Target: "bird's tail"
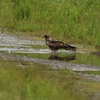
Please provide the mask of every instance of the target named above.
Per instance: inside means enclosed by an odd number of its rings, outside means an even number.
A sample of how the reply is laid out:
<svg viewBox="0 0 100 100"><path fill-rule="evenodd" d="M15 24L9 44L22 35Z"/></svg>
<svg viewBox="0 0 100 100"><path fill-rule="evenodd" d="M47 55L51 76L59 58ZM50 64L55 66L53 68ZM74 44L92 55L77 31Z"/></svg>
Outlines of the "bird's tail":
<svg viewBox="0 0 100 100"><path fill-rule="evenodd" d="M64 48L67 50L77 51L76 50L77 48L73 46L66 44L64 44Z"/></svg>

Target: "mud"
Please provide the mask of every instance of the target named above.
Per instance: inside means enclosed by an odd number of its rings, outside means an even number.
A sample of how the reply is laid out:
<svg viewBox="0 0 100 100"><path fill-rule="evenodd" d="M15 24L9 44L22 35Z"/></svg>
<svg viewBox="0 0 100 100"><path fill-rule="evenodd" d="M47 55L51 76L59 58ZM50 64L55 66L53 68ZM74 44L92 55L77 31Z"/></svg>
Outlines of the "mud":
<svg viewBox="0 0 100 100"><path fill-rule="evenodd" d="M74 64L66 62L59 61L53 60L47 60L35 58L31 58L24 56L15 55L4 53L0 53L0 57L2 57L4 59L8 59L12 61L26 61L38 63L48 65L55 69L69 69L75 71L99 71L100 69L99 67L95 66L91 66L83 64Z"/></svg>
<svg viewBox="0 0 100 100"><path fill-rule="evenodd" d="M99 71L100 69L99 67L94 66L90 66L82 64L73 64L66 62L51 60L47 60L34 58L30 58L25 56L21 56L15 55L4 53L0 53L0 57L5 60L9 59L10 60L16 62L25 61L38 63L43 64L47 66L49 66L53 68L54 69L65 69L65 70L69 69L75 71ZM79 74L89 79L95 80L96 81L100 81L100 75L96 75L86 74ZM21 66L24 68L24 65Z"/></svg>
<svg viewBox="0 0 100 100"><path fill-rule="evenodd" d="M55 56L51 56L47 59L43 59L38 57L38 58L29 57L17 55L13 55L12 53L31 53L35 54L33 53L44 54L49 54L51 52L48 48L46 49L42 49L32 48L31 45L45 45L45 42L43 41L36 41L26 40L22 38L15 37L8 35L0 33L0 57L3 59L8 59L12 61L18 62L23 61L35 62L36 63L44 64L53 68L54 69L67 69L65 70L69 69L75 71L100 71L100 67L95 65L96 66L93 66L85 64L76 64L68 62L68 61L73 60L77 59L76 58L76 54L74 54L70 56L63 57ZM85 74L81 74L84 76L90 79L97 80L95 81L100 81L100 75L95 75ZM62 50L57 51L60 52L67 52L69 51ZM22 67L24 67L23 64Z"/></svg>

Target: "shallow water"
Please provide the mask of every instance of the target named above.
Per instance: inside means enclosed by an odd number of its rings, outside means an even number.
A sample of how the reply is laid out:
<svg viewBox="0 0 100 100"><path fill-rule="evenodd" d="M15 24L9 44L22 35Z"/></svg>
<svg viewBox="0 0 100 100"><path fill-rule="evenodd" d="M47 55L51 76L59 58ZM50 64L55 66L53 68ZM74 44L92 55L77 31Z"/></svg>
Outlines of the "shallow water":
<svg viewBox="0 0 100 100"><path fill-rule="evenodd" d="M98 81L100 81L100 53L89 53L84 52L80 49L75 53L69 51L63 50L59 50L56 54L56 56L52 56L51 53L51 52L45 44L45 40L39 41L33 40L35 41L28 40L21 38L8 35L0 33L0 57L3 59L8 59L13 62L17 64L17 65L22 67L23 68L25 67L25 63L23 66L23 62L27 62L27 61L33 64L34 63L40 64L44 64L44 65L48 66L48 65L54 69L67 69L79 72L81 75L86 77L86 78ZM83 73L81 72L85 72L85 74ZM98 55L99 56L95 56L97 55Z"/></svg>
<svg viewBox="0 0 100 100"><path fill-rule="evenodd" d="M93 66L97 66L100 67L100 57L95 55L89 54L74 53L70 53L66 52L67 53L63 52L59 52L54 56L51 55L50 51L48 50L45 51L46 50L40 50L42 49L38 50L35 50L35 52L31 53L26 52L28 53L22 52L16 52L16 54L30 57L35 58L43 59L47 60L47 59L51 60L55 60L60 61L69 62L79 64L84 64ZM49 51L48 53L47 51L48 51Z"/></svg>
<svg viewBox="0 0 100 100"><path fill-rule="evenodd" d="M59 50L56 54L56 56L52 56L51 53L51 52L45 44L45 43L44 39L43 41L37 41L25 40L25 39L12 36L0 33L0 52L4 52L13 53L25 56L30 56L28 57L43 59L48 60L46 59L52 60L56 60L61 61L74 63L81 64L85 64L89 65L96 66L100 67L100 56L97 56L90 53L86 54L87 53L79 53L81 52L76 53L78 52L74 53L69 51L63 50Z"/></svg>

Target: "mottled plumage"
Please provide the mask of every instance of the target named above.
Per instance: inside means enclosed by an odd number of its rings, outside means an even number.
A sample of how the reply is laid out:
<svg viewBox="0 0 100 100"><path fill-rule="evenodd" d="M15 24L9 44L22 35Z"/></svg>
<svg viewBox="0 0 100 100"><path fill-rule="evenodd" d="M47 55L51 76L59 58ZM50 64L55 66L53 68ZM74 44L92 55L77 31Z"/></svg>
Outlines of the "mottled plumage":
<svg viewBox="0 0 100 100"><path fill-rule="evenodd" d="M53 54L58 50L60 49L64 49L69 50L76 51L77 48L73 46L71 46L67 44L60 41L54 40L53 40L47 35L42 36L45 38L46 44L51 50L52 50Z"/></svg>

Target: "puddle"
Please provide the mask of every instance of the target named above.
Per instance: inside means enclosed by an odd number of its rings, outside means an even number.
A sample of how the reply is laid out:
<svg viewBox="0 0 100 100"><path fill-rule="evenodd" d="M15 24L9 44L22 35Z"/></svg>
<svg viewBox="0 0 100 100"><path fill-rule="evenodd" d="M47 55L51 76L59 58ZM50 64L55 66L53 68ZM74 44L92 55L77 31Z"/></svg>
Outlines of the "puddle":
<svg viewBox="0 0 100 100"><path fill-rule="evenodd" d="M100 53L91 53L93 54L87 53L87 54L82 52L81 50L76 53L71 52L64 50L59 50L56 55L57 56L53 56L52 57L51 52L45 44L45 41L36 41L26 40L22 38L12 36L0 33L0 57L3 59L8 59L13 62L16 63L17 63L17 65L22 67L23 68L24 68L26 63L23 62L27 62L27 61L32 64L34 63L43 64L47 66L49 66L54 69L67 69L72 70L78 72L83 76L89 79L96 80L96 81L100 81L100 57L99 55ZM22 63L19 62L22 61ZM90 72L91 70L91 74Z"/></svg>
<svg viewBox="0 0 100 100"><path fill-rule="evenodd" d="M26 52L28 53L24 52L18 52L20 51L16 52L16 54L29 57L42 59L49 60L47 59L51 60L55 60L60 61L70 62L76 64L84 64L92 66L96 66L100 67L100 57L95 55L89 54L85 54L75 53L77 54L73 53L71 53L65 52L67 53L63 52L59 52L61 51L57 52L56 56L52 56L50 50L46 49L42 50L42 49L38 50L34 50L34 52L33 53L29 52L31 53Z"/></svg>
<svg viewBox="0 0 100 100"><path fill-rule="evenodd" d="M58 63L69 62L73 64L73 69L73 70L82 70L82 68L85 69L87 69L83 67L80 68L78 69L78 64L81 64L81 65L82 66L82 64L87 65L91 66L95 66L99 68L97 70L99 69L100 71L100 56L98 56L91 54L75 53L64 50L59 50L56 55L57 56L51 56L51 52L45 44L45 41L36 41L26 40L22 38L15 37L8 35L0 33L0 52L5 52L11 54L15 54L29 57L34 58L47 60L54 61L61 61ZM77 65L74 66L74 64L75 64Z"/></svg>

